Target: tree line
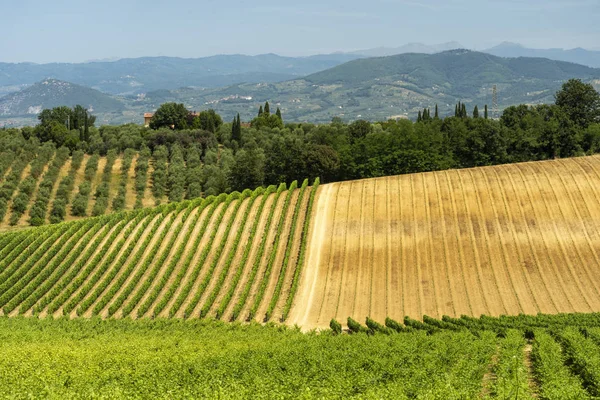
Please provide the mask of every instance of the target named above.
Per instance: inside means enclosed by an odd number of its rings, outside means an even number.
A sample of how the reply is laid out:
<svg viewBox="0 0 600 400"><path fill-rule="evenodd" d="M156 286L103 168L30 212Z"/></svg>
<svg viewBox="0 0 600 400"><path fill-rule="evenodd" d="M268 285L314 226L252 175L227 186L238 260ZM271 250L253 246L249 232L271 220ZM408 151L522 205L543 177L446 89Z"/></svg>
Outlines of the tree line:
<svg viewBox="0 0 600 400"><path fill-rule="evenodd" d="M25 138L34 137L41 142L49 141L91 154L107 155L109 151L123 152L128 148L151 154L158 149L163 159L176 160L199 157L199 162L192 162L196 177L186 178L193 180L196 193L215 194L248 188L302 180L307 177L320 177L322 182L329 182L410 173L548 159L596 153L600 151L600 94L590 85L577 80L570 80L557 92L555 104L531 106L523 105L506 108L499 119L487 118L487 106L481 117L478 108L467 110L464 103L457 104L455 115L443 118L425 108L417 120L391 120L373 123L362 120L346 123L335 117L330 124L285 123L279 109L272 115L269 103L261 107L249 126L241 122L238 115L229 124L211 109L192 115L183 104L166 103L157 110L148 129L134 124L94 127L94 117L73 108L71 130L61 129L62 135L47 134L64 121L66 109L42 111L39 126L3 130Z"/></svg>

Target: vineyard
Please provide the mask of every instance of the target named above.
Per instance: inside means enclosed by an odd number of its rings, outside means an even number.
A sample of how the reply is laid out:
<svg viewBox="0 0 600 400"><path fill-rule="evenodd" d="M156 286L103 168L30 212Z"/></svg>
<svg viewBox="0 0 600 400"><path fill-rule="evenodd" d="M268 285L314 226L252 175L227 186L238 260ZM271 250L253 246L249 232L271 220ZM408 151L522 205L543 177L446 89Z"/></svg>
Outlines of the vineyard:
<svg viewBox="0 0 600 400"><path fill-rule="evenodd" d="M444 315L454 316L503 315L600 311L600 218L600 156L576 158L376 178L323 185L317 193L308 241L307 260L294 308L287 321L305 327L326 327L332 317L344 322L348 316L361 321L367 316L380 321L388 317L401 320L405 315L419 320L424 315L440 318Z"/></svg>
<svg viewBox="0 0 600 400"><path fill-rule="evenodd" d="M300 279L311 207L317 189L305 180L299 188L296 181L287 188L285 184L187 201L174 202L151 208L120 212L24 230L13 231L0 235L0 306L3 315L14 316L18 315L102 317L130 318L155 317L199 318L211 317L229 321L279 321L288 314Z"/></svg>
<svg viewBox="0 0 600 400"><path fill-rule="evenodd" d="M600 314L541 315L536 316L424 319L423 322L406 318L401 322L387 318L384 325L368 318L365 326L349 318L350 334L340 335L337 328L314 334L304 334L299 329L257 324L227 324L211 320L136 320L0 318L0 371L0 398L21 397L86 398L104 397L117 398L345 398L444 399L593 399L600 395Z"/></svg>

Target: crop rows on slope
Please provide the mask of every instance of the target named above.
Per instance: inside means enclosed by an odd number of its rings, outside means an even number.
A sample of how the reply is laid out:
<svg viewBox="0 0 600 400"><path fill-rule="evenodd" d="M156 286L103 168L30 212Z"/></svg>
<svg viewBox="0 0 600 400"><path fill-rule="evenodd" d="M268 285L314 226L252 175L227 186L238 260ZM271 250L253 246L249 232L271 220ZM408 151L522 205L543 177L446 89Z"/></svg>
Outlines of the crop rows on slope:
<svg viewBox="0 0 600 400"><path fill-rule="evenodd" d="M304 213L302 200L307 182L298 190L294 181L287 192L285 184L239 193L164 205L155 208L123 212L41 227L0 235L0 306L5 315L28 314L85 316L98 315L105 317L131 317L155 316L164 312L171 317L200 318L217 315L220 319L228 307L252 310L253 305L278 303L287 269L299 267L289 263L289 254L295 241L296 221L300 213ZM269 237L275 238L268 251L287 255L275 266L275 257L265 253ZM239 285L244 270L251 273L244 285ZM284 226L293 232L282 232ZM267 201L273 201L267 210Z"/></svg>

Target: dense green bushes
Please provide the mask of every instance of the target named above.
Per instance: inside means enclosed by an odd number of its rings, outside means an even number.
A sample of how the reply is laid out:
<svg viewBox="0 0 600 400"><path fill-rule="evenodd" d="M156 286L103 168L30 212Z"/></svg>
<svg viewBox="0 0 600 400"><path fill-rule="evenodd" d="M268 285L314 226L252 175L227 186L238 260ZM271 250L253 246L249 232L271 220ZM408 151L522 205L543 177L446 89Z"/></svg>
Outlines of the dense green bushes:
<svg viewBox="0 0 600 400"><path fill-rule="evenodd" d="M136 197L135 208L142 208L142 199L144 198L147 181L147 176L148 166L149 160L151 156L150 150L146 147L141 149L137 160L135 168L135 187Z"/></svg>
<svg viewBox="0 0 600 400"><path fill-rule="evenodd" d="M167 190L167 172L168 150L165 146L159 146L154 150L152 159L154 170L152 176L152 192L154 196L156 204L159 205L166 194Z"/></svg>
<svg viewBox="0 0 600 400"><path fill-rule="evenodd" d="M172 146L168 174L168 179L169 201L179 201L183 200L186 191L185 187L186 183L186 168L182 148L177 144Z"/></svg>
<svg viewBox="0 0 600 400"><path fill-rule="evenodd" d="M60 182L52 207L50 214L50 223L57 223L63 221L66 215L66 208L70 201L71 196L75 183L75 177L82 163L85 154L81 151L74 151L71 158L71 166L67 176L64 177Z"/></svg>
<svg viewBox="0 0 600 400"><path fill-rule="evenodd" d="M30 211L30 224L34 226L45 224L48 205L55 184L61 169L69 157L69 149L65 147L61 147L57 151L53 160L50 166L38 188L36 199Z"/></svg>
<svg viewBox="0 0 600 400"><path fill-rule="evenodd" d="M110 184L112 176L112 167L118 155L116 150L112 149L107 152L106 163L103 170L102 180L96 189L95 198L95 202L92 211L93 216L103 215L108 207L110 191Z"/></svg>
<svg viewBox="0 0 600 400"><path fill-rule="evenodd" d="M136 152L132 149L126 149L123 156L122 160L121 169L121 175L119 185L118 193L114 198L112 204L112 211L120 211L124 209L126 201L127 187L127 183L129 174L129 170Z"/></svg>

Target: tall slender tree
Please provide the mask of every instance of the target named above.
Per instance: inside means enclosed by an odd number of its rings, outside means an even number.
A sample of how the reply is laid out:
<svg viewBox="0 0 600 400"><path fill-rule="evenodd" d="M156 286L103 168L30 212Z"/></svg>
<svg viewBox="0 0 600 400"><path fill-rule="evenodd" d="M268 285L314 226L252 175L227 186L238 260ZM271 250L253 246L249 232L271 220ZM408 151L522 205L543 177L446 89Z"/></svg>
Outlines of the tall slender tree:
<svg viewBox="0 0 600 400"><path fill-rule="evenodd" d="M439 119L438 108L438 106L436 102L435 108L435 112L434 117L435 119Z"/></svg>
<svg viewBox="0 0 600 400"><path fill-rule="evenodd" d="M461 112L461 117L463 118L467 118L467 113L466 106L463 102Z"/></svg>
<svg viewBox="0 0 600 400"><path fill-rule="evenodd" d="M488 108L487 104L485 104L484 111L484 118L487 119L488 119Z"/></svg>
<svg viewBox="0 0 600 400"><path fill-rule="evenodd" d="M473 118L479 118L479 112L478 107L476 104L473 111Z"/></svg>
<svg viewBox="0 0 600 400"><path fill-rule="evenodd" d="M264 114L266 114L267 118L270 114L270 107L268 101L266 101L264 108Z"/></svg>
<svg viewBox="0 0 600 400"><path fill-rule="evenodd" d="M281 111L279 107L277 107L276 114L278 118L282 120L282 116Z"/></svg>
<svg viewBox="0 0 600 400"><path fill-rule="evenodd" d="M263 110L263 106L261 105L260 105L258 113L258 117L261 117L262 116L264 112Z"/></svg>

